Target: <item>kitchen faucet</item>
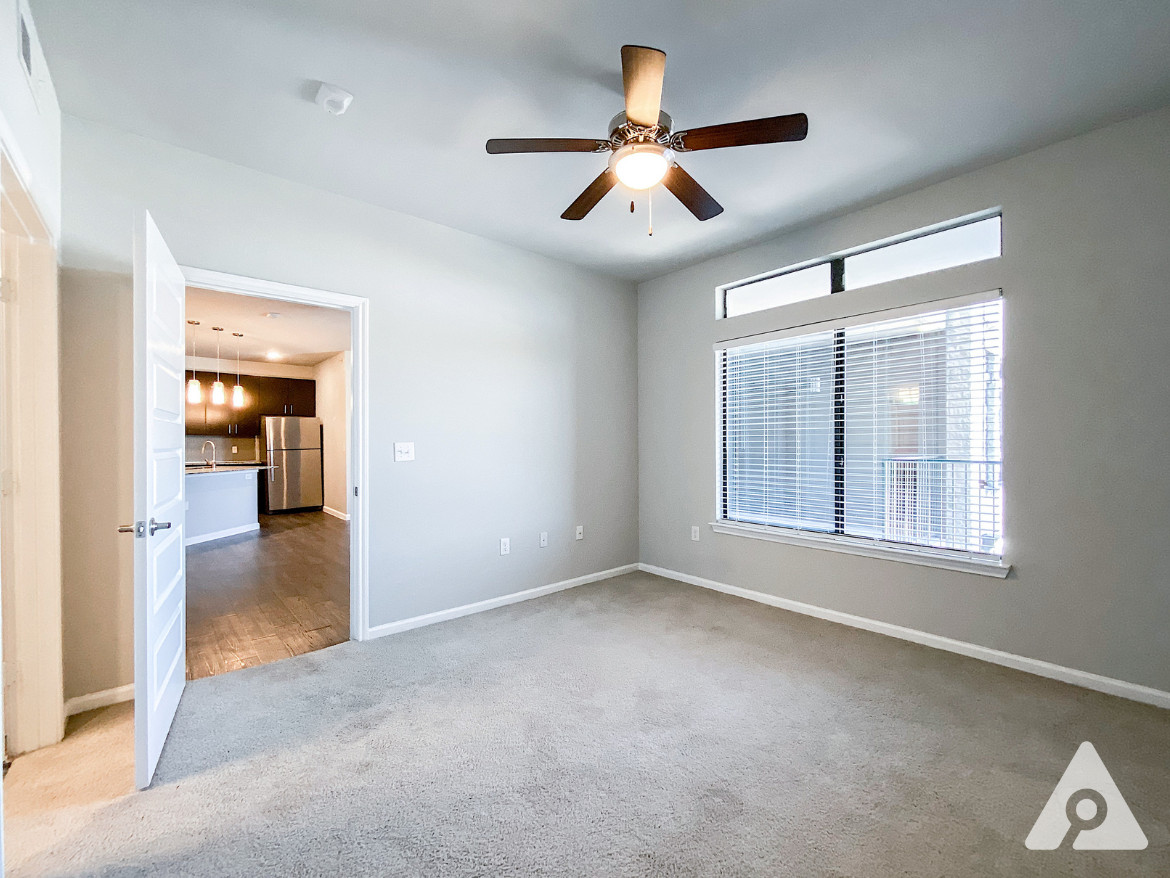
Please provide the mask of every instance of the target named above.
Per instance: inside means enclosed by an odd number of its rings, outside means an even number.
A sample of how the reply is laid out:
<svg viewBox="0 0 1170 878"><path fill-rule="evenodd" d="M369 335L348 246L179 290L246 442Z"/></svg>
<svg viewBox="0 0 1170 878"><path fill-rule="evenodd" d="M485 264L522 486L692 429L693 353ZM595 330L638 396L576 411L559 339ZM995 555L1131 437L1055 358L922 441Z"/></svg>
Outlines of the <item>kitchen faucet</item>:
<svg viewBox="0 0 1170 878"><path fill-rule="evenodd" d="M205 440L201 449L201 454L205 463L213 468L215 467L215 445L213 441L209 439L210 440ZM211 459L208 460L205 452L208 445L211 445Z"/></svg>

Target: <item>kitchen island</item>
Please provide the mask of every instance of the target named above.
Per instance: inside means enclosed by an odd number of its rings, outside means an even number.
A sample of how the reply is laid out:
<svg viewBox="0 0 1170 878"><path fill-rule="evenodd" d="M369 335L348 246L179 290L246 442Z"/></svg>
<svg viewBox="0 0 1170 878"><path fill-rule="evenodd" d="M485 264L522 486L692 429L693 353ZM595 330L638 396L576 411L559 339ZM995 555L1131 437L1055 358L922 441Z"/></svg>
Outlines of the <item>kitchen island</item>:
<svg viewBox="0 0 1170 878"><path fill-rule="evenodd" d="M210 541L259 530L258 512L259 488L258 473L273 468L262 464L218 464L207 466L188 466L186 470L186 546Z"/></svg>

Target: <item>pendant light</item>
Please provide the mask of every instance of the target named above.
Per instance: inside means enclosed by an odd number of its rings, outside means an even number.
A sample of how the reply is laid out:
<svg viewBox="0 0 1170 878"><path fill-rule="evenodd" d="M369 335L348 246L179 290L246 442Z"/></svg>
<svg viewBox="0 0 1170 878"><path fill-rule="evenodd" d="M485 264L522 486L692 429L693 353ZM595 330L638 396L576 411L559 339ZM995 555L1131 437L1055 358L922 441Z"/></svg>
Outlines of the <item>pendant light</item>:
<svg viewBox="0 0 1170 878"><path fill-rule="evenodd" d="M196 376L194 368L191 371L191 377L187 383L187 391L186 396L188 404L200 404L203 400L202 388L201 383ZM193 329L192 334L191 356L194 361L195 355L195 332ZM187 323L192 326L196 327L200 325L200 321L188 320Z"/></svg>
<svg viewBox="0 0 1170 878"><path fill-rule="evenodd" d="M243 333L233 332L233 336L237 339L237 380L232 391L232 407L237 409L243 408L245 404L244 391L240 379L240 341L243 337Z"/></svg>
<svg viewBox="0 0 1170 878"><path fill-rule="evenodd" d="M216 340L216 363L217 367L216 380L212 386L211 399L212 404L217 405L223 405L226 401L226 394L224 385L220 377L220 335L217 334L224 332L223 327L212 327L213 331L217 333Z"/></svg>

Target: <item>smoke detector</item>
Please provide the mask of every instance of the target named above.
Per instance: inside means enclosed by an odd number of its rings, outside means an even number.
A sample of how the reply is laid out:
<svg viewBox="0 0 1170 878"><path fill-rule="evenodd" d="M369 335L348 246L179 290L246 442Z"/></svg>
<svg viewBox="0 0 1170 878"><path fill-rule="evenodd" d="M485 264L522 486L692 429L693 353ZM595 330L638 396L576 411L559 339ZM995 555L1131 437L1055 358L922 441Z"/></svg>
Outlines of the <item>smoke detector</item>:
<svg viewBox="0 0 1170 878"><path fill-rule="evenodd" d="M340 87L322 81L316 95L316 103L327 112L333 115L340 115L346 112L353 99L353 95Z"/></svg>

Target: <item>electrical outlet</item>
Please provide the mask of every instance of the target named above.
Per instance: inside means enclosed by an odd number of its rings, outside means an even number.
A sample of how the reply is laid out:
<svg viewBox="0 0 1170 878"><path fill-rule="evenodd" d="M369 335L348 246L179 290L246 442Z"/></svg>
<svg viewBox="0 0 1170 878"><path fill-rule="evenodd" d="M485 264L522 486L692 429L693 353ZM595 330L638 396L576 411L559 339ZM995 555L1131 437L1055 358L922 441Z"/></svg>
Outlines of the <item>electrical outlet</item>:
<svg viewBox="0 0 1170 878"><path fill-rule="evenodd" d="M575 538L577 540L582 540L584 536L584 530L583 525L576 525Z"/></svg>
<svg viewBox="0 0 1170 878"><path fill-rule="evenodd" d="M548 532L541 532L539 536L539 546L543 548L548 546Z"/></svg>
<svg viewBox="0 0 1170 878"><path fill-rule="evenodd" d="M414 461L415 457L415 450L413 442L396 442L394 445L394 460L398 462Z"/></svg>
<svg viewBox="0 0 1170 878"><path fill-rule="evenodd" d="M691 541L700 541L700 526L691 526Z"/></svg>
<svg viewBox="0 0 1170 878"><path fill-rule="evenodd" d="M231 453L234 454L238 453L238 447L234 445L232 446L231 447Z"/></svg>
<svg viewBox="0 0 1170 878"><path fill-rule="evenodd" d="M500 538L500 552L501 556L510 554L510 538Z"/></svg>

